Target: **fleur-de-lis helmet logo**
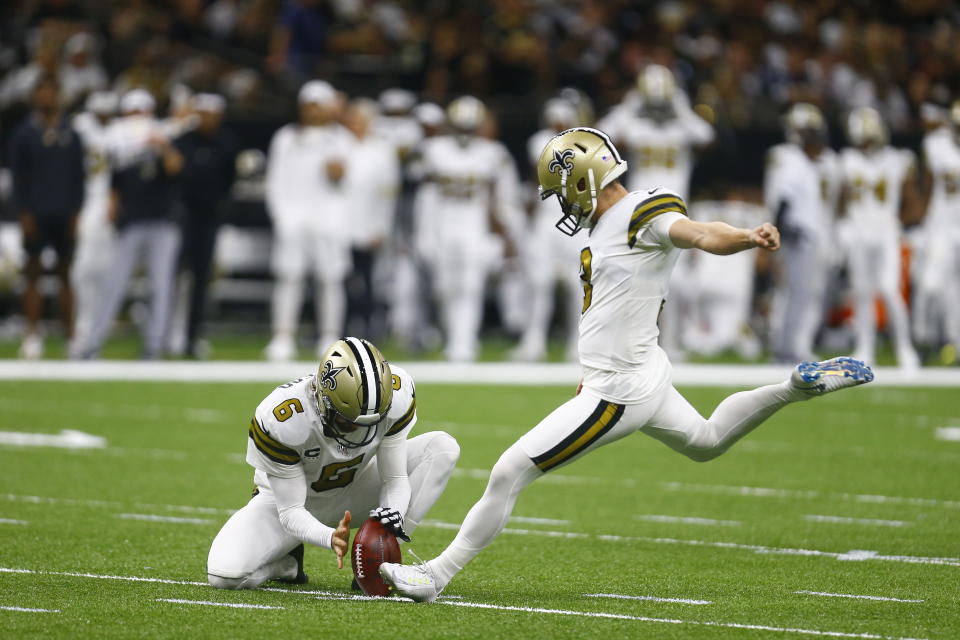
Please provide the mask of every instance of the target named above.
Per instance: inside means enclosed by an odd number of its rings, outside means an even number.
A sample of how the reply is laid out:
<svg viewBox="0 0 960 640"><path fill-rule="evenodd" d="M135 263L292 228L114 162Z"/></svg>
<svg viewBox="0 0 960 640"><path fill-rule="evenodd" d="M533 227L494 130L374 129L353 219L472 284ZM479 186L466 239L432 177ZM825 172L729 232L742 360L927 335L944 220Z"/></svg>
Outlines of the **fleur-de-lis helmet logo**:
<svg viewBox="0 0 960 640"><path fill-rule="evenodd" d="M572 149L566 149L562 151L555 150L553 159L552 159L547 168L550 173L560 173L565 170L568 173L572 171L574 167L572 160L575 154Z"/></svg>
<svg viewBox="0 0 960 640"><path fill-rule="evenodd" d="M337 386L336 376L346 368L344 367L333 367L333 364L331 360L327 360L324 364L319 383L321 388L325 388L331 390L335 390Z"/></svg>

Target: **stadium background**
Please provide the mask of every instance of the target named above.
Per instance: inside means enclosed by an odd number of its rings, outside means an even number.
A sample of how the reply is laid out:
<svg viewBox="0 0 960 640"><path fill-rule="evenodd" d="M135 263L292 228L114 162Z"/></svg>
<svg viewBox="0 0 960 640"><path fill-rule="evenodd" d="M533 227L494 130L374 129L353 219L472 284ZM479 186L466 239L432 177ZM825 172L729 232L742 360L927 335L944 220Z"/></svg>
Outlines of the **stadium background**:
<svg viewBox="0 0 960 640"><path fill-rule="evenodd" d="M15 76L31 66L59 67L67 38L80 30L97 38L93 54L116 88L146 86L158 97L162 116L180 84L194 91L215 91L228 97L227 124L247 146L265 149L274 131L296 116L296 91L307 78L324 77L351 97L377 97L383 89L400 86L441 105L466 92L482 97L496 116L500 138L513 153L523 177L529 178L524 142L539 127L542 103L562 87L575 86L591 96L598 117L622 98L645 63L670 66L698 113L716 128L718 140L698 156L691 182L692 199L714 197L732 186L757 190L762 182L765 152L783 138L780 118L788 105L801 99L819 105L827 117L834 148L844 144L842 120L852 106L874 104L889 123L893 144L919 150L922 135L957 92L960 77L960 50L955 46L960 10L955 3L941 0L876 2L730 0L710 2L557 2L526 0L467 2L216 0L109 2L73 0L44 0L3 3L0 66L6 87L0 99L0 142L5 150L12 128L28 110ZM261 201L235 197L225 222L242 232L224 274L235 278L214 284L213 342L219 325L226 336L237 323L267 331L269 223ZM5 336L14 340L18 310L16 269L7 255L3 265L2 313ZM295 23L287 56L277 44L278 28ZM1 220L8 230L16 219L6 198ZM494 305L488 306L487 328L499 325ZM77 110L83 98L79 94L67 108Z"/></svg>

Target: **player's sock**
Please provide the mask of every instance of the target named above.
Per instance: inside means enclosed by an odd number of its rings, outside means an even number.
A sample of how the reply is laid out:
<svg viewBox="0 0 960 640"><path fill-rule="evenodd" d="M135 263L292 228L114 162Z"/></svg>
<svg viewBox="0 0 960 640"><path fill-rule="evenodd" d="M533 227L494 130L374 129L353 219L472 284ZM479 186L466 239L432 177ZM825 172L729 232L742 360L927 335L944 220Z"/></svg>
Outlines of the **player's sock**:
<svg viewBox="0 0 960 640"><path fill-rule="evenodd" d="M517 445L513 445L500 458L491 472L490 480L482 497L470 510L453 542L437 557L425 564L434 575L438 588L442 590L456 574L497 537L506 525L518 495L528 485L543 474Z"/></svg>

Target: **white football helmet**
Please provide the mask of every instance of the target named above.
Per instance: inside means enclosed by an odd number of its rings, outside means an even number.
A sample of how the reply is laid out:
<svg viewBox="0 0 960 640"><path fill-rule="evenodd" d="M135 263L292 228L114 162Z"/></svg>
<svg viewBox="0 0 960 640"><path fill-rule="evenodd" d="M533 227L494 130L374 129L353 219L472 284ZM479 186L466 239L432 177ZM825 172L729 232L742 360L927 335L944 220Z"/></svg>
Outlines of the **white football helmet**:
<svg viewBox="0 0 960 640"><path fill-rule="evenodd" d="M883 146L888 140L888 132L880 114L874 109L870 107L859 107L849 114L847 122L847 132L850 143L857 147L866 148L875 148Z"/></svg>
<svg viewBox="0 0 960 640"><path fill-rule="evenodd" d="M472 96L466 95L456 99L447 106L447 120L451 127L459 133L471 134L476 132L485 121L487 114L486 106L480 100Z"/></svg>
<svg viewBox="0 0 960 640"><path fill-rule="evenodd" d="M784 125L787 140L792 143L801 145L811 142L825 143L827 132L825 120L819 108L812 104L800 102L793 105L784 118Z"/></svg>
<svg viewBox="0 0 960 640"><path fill-rule="evenodd" d="M552 98L544 104L542 116L545 126L559 132L579 125L577 110L575 106L563 98Z"/></svg>
<svg viewBox="0 0 960 640"><path fill-rule="evenodd" d="M675 78L671 70L664 66L656 64L650 64L637 76L637 88L642 100L642 109L645 115L660 120L669 119L675 116L673 103L677 90Z"/></svg>

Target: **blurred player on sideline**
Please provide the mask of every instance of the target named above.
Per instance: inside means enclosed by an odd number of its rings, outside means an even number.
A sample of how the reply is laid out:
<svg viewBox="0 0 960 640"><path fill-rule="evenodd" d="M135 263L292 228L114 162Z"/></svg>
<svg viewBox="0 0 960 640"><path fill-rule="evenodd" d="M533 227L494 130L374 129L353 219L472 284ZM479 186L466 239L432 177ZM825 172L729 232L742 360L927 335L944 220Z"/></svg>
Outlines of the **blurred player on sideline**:
<svg viewBox="0 0 960 640"><path fill-rule="evenodd" d="M110 190L110 124L118 105L118 97L113 92L98 92L90 93L85 103L85 110L74 118L73 125L83 141L86 171L86 195L77 228L77 244L71 275L74 290L75 304L74 334L70 347L70 356L76 358L89 337L100 300L104 279L111 262L117 232L108 217Z"/></svg>
<svg viewBox="0 0 960 640"><path fill-rule="evenodd" d="M931 191L926 213L923 223L925 251L914 301L915 336L919 345L926 350L936 347L941 336L945 338L952 353L945 360L955 360L957 351L960 347L960 99L951 105L948 125L936 129L927 135L923 142L924 161L928 172L926 179Z"/></svg>
<svg viewBox="0 0 960 640"><path fill-rule="evenodd" d="M631 165L627 187L632 190L648 189L657 186L673 191L686 200L689 196L689 185L695 150L711 143L715 136L713 127L691 109L688 96L678 87L672 71L662 65L650 64L638 75L636 90L627 94L624 101L598 123L598 127L608 133L614 142L625 151ZM690 277L687 256L681 256L673 273L674 295L666 301L661 320L661 345L672 357L682 358L681 338L687 326L690 301L683 298L685 291L681 284Z"/></svg>
<svg viewBox="0 0 960 640"><path fill-rule="evenodd" d="M516 361L541 361L546 355L547 341L554 302L554 292L557 282L563 287L564 299L563 317L567 331L566 351L568 360L576 360L578 325L581 308L581 285L577 268L581 242L574 238L556 232L556 206L549 201L537 199L534 204L529 243L520 246L520 250L525 262L525 274L529 290L527 304L530 310L527 324L520 343L511 355ZM576 108L569 101L554 97L545 104L543 114L545 127L532 135L527 144L528 157L535 171L541 151L549 140L563 130L580 124Z"/></svg>
<svg viewBox="0 0 960 640"><path fill-rule="evenodd" d="M370 513L406 542L443 491L460 455L456 439L441 431L429 432L407 439L417 421L415 384L406 371L385 361L379 350L366 340L349 337L333 342L320 359L319 371L276 387L258 406L249 425L246 460L254 469L255 492L248 504L231 516L213 541L207 560L208 582L217 589L253 589L269 579L301 584L309 580L303 570L304 543L333 550L342 569L351 526L359 526Z"/></svg>
<svg viewBox="0 0 960 640"><path fill-rule="evenodd" d="M337 93L327 82L316 80L305 83L299 93L299 122L286 125L275 134L269 147L266 183L266 203L273 224L274 238L271 262L275 280L271 309L273 336L265 351L266 358L273 361L292 360L296 355L296 337L302 306L305 281L309 268L314 276L316 311L319 333L317 351L324 349L342 331L346 309L345 280L351 268L350 244L345 177L352 140L350 133L336 121L339 110Z"/></svg>
<svg viewBox="0 0 960 640"><path fill-rule="evenodd" d="M828 148L826 123L819 109L812 104L799 103L791 107L785 118L786 142L772 148L768 154L764 188L764 202L782 233L783 249L780 260L781 272L771 325L773 354L776 362L792 362L813 358L814 338L824 316L824 296L829 274L835 264L834 214L839 181L839 168L836 154Z"/></svg>
<svg viewBox="0 0 960 640"><path fill-rule="evenodd" d="M878 112L870 107L860 107L849 114L847 125L848 138L852 146L841 151L840 162L843 184L842 199L844 216L851 226L851 237L847 252L855 304L855 357L869 363L874 363L877 326L876 299L882 297L887 311L898 363L903 368L919 367L919 359L911 343L908 311L901 292L901 236L900 211L915 201L915 157L912 151L896 149L888 144L888 132Z"/></svg>
<svg viewBox="0 0 960 640"><path fill-rule="evenodd" d="M691 319L685 326L683 344L688 350L703 356L715 356L726 350L735 350L742 359L753 360L761 354L762 346L749 325L758 255L758 250L753 249L726 256L721 256L705 252L692 252L688 280L682 285L692 290L689 295ZM764 207L738 199L737 192L731 192L728 199L721 201L697 201L690 208L691 219L702 222L717 221L741 228L757 228L767 221L768 213Z"/></svg>
<svg viewBox="0 0 960 640"><path fill-rule="evenodd" d="M384 562L379 572L399 593L418 601L432 601L457 573L503 531L519 493L533 481L601 447L640 430L696 461L715 459L785 405L872 380L872 372L863 363L847 358L798 365L784 382L730 395L718 406L709 419L702 417L671 384L670 361L657 343L657 319L679 250L693 248L723 256L757 247L772 251L779 248L779 232L768 222L752 229L739 229L720 222L696 222L686 218L684 202L676 193L658 188L629 193L618 181L627 166L608 137L596 129L574 128L549 140L537 164L542 197L557 196L564 214L558 227L571 235L582 227L590 230L581 253L581 276L584 292L579 348L583 377L579 393L550 414L509 448L494 465L484 495L468 514L454 541L436 558L416 567Z"/></svg>
<svg viewBox="0 0 960 640"><path fill-rule="evenodd" d="M430 270L440 309L441 322L446 338L445 355L451 361L472 361L476 355L487 275L495 259L496 245L492 238L492 230L502 231L502 204L511 198L503 193L511 181L503 174L513 169L506 164L512 162L499 143L481 137L478 133L487 116L484 104L470 95L455 99L448 107L447 114L451 132L425 141L422 150L421 167L433 203L427 221L430 240L423 257Z"/></svg>

